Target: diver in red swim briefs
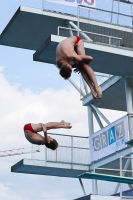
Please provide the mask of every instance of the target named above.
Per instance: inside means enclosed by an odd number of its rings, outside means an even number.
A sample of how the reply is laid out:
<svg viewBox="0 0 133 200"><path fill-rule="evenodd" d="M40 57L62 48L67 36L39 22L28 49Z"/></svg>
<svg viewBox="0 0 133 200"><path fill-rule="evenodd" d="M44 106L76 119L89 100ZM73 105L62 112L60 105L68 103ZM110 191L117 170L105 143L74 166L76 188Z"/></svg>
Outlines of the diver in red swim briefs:
<svg viewBox="0 0 133 200"><path fill-rule="evenodd" d="M102 97L102 93L101 88L98 84L94 73L89 64L89 63L94 59L90 56L85 55L85 52L83 40L78 36L73 36L66 39L59 43L56 50L56 61L57 65L60 69L60 74L63 78L67 79L71 76L72 70L72 68L77 68L73 71L77 72L81 72L82 75L86 82L90 88L91 91L94 98L100 98ZM71 62L72 61L75 63L71 64Z"/></svg>
<svg viewBox="0 0 133 200"><path fill-rule="evenodd" d="M63 119L61 122L50 122L45 124L41 123L37 124L31 123L27 124L24 126L24 130L25 136L28 141L33 144L44 145L49 148L53 150L55 150L58 146L58 144L56 140L49 136L47 136L47 130L53 129L64 128L69 129L73 126L69 125L72 123L65 122ZM44 132L44 137L37 132L39 132L42 131Z"/></svg>

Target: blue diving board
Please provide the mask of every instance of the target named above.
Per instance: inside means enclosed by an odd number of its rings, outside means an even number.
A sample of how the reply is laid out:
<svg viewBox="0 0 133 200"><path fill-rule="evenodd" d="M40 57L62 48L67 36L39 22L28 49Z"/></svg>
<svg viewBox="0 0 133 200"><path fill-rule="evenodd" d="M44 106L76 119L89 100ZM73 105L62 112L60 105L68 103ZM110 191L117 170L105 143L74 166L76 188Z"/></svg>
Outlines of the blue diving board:
<svg viewBox="0 0 133 200"><path fill-rule="evenodd" d="M133 184L133 178L127 177L117 176L102 174L97 173L85 172L87 173L83 173L79 175L78 174L78 178L91 179L101 180L106 181L116 182L129 184Z"/></svg>
<svg viewBox="0 0 133 200"><path fill-rule="evenodd" d="M131 140L126 142L126 144L133 146L133 139Z"/></svg>

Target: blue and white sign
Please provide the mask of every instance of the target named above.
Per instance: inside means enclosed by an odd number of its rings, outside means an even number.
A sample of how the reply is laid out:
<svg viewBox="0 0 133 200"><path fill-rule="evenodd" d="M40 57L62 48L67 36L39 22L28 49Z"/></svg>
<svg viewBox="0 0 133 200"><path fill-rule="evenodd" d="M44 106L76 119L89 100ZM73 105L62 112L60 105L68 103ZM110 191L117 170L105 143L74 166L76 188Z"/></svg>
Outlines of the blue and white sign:
<svg viewBox="0 0 133 200"><path fill-rule="evenodd" d="M111 154L117 151L126 147L128 146L124 143L129 140L128 119L128 118L126 115L118 120L110 124L101 130L91 135L90 135L89 139L90 147L90 161L92 162L102 158Z"/></svg>

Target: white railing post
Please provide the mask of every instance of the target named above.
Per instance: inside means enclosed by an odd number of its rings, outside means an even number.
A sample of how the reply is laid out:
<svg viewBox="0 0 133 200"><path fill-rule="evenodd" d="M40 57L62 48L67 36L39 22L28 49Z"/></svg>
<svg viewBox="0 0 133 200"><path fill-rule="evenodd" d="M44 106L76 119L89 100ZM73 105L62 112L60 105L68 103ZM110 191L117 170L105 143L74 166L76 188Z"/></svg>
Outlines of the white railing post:
<svg viewBox="0 0 133 200"><path fill-rule="evenodd" d="M120 0L118 0L118 11L117 20L117 24L119 24L119 18L120 6Z"/></svg>
<svg viewBox="0 0 133 200"><path fill-rule="evenodd" d="M120 158L120 176L122 176L122 155ZM122 183L120 183L120 200L122 200Z"/></svg>
<svg viewBox="0 0 133 200"><path fill-rule="evenodd" d="M79 21L80 9L79 5L78 4L77 10L77 14L78 22L77 23L78 27L77 32L77 36L79 36Z"/></svg>
<svg viewBox="0 0 133 200"><path fill-rule="evenodd" d="M111 37L109 37L109 45L111 45Z"/></svg>
<svg viewBox="0 0 133 200"><path fill-rule="evenodd" d="M46 167L47 155L47 147L45 145L45 165Z"/></svg>
<svg viewBox="0 0 133 200"><path fill-rule="evenodd" d="M58 26L57 33L58 37L59 36L59 32L60 26Z"/></svg>
<svg viewBox="0 0 133 200"><path fill-rule="evenodd" d="M42 12L44 9L44 0L42 0Z"/></svg>
<svg viewBox="0 0 133 200"><path fill-rule="evenodd" d="M73 137L71 135L71 167L73 170Z"/></svg>
<svg viewBox="0 0 133 200"><path fill-rule="evenodd" d="M112 25L113 13L114 1L115 0L112 0L112 9L111 16L111 20L110 22Z"/></svg>
<svg viewBox="0 0 133 200"><path fill-rule="evenodd" d="M56 150L56 163L57 161L57 148Z"/></svg>

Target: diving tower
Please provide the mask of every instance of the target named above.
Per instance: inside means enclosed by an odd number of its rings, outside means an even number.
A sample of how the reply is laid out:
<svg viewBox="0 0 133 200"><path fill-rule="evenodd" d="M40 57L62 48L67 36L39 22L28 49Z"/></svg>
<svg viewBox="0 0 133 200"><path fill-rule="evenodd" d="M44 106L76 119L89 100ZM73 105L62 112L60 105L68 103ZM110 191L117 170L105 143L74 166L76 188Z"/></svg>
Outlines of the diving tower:
<svg viewBox="0 0 133 200"><path fill-rule="evenodd" d="M103 127L102 119L106 122L107 126L113 127L109 120L102 113L98 108L113 109L111 110L127 111L129 131L129 137L124 147L115 152L91 162L89 157L90 153L90 149L88 147L88 138L78 137L82 143L74 146L74 138L70 135L70 142L68 146L64 146L59 142L60 145L57 151L53 153L45 149L42 150L44 157L32 157L30 160L24 159L12 166L11 171L18 173L24 173L44 175L76 178L81 174L87 172L105 174L105 179L107 176L120 176L120 164L121 157L125 156L132 157L133 151L133 146L131 141L133 140L133 102L132 98L133 56L133 40L131 40L133 27L109 22L102 21L91 18L88 19L81 17L79 23L77 21L77 16L64 14L63 13L20 6L8 24L0 35L0 44L12 47L34 50L33 61L56 64L55 55L55 51L58 44L67 37L78 34L84 39L84 43L86 54L91 55L95 58L91 64L94 71L102 73L109 74L109 79L107 80L101 85L103 93L102 99L93 99L92 96L86 88L86 84L83 81L84 88L84 92L81 92L81 88L75 87L81 93L83 106L87 106L88 112L89 136L91 137L98 133L94 133L94 128L93 117L94 115L99 125L100 131L107 127ZM122 169L132 171L133 169L133 164L131 160L125 159L122 164ZM89 195L88 198L84 197L79 199L101 199L99 196L93 195ZM111 165L111 169L117 170L115 174L108 171ZM124 14L123 16L133 18L133 16ZM115 198L117 199L120 197L108 197L111 200ZM96 181L94 181L92 186L96 187ZM114 191L118 192L118 185ZM84 144L83 140L87 145L84 149ZM107 199L107 197L100 197L102 199ZM92 193L96 194L95 188ZM110 12L116 15L116 12ZM60 136L64 138L67 136ZM118 16L121 13L117 13ZM67 153L68 157L65 157ZM101 11L108 12L103 10ZM95 178L97 180L96 175Z"/></svg>

